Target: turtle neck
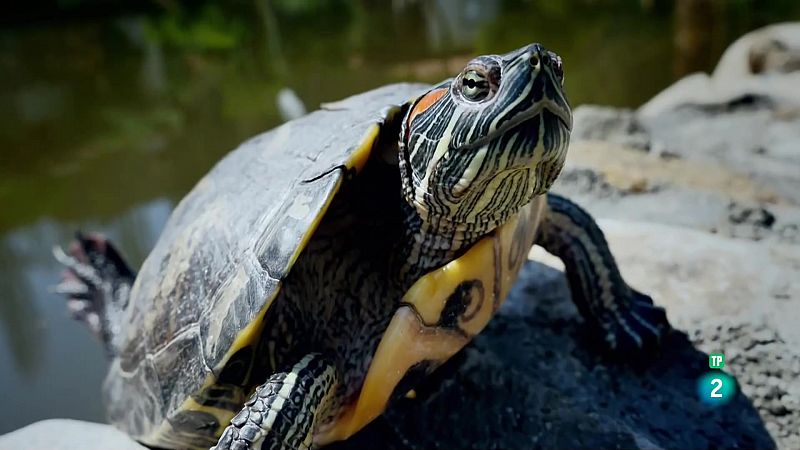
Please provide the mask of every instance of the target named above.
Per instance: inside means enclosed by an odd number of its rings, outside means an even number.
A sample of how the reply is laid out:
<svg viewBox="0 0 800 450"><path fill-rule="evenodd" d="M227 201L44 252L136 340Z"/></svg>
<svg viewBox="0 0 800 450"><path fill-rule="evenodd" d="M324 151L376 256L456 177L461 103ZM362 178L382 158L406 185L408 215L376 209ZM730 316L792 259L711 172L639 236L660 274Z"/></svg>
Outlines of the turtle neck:
<svg viewBox="0 0 800 450"><path fill-rule="evenodd" d="M400 266L398 270L401 279L406 283L411 284L425 274L448 263L457 258L465 251L487 234L496 228L499 224L494 222L478 223L455 223L443 217L429 217L424 219L416 208L403 199L401 207L404 225L403 234L399 243L399 248L395 255L396 263Z"/></svg>

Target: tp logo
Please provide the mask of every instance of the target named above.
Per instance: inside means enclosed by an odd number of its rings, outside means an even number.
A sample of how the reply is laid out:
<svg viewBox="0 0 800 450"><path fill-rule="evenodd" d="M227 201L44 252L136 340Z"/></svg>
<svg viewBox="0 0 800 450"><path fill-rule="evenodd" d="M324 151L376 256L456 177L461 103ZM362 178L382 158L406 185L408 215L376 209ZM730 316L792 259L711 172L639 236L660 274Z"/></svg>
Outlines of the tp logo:
<svg viewBox="0 0 800 450"><path fill-rule="evenodd" d="M736 389L736 383L734 378L721 371L725 363L725 359L723 353L713 353L709 355L709 368L713 369L699 378L697 386L699 396L701 401L711 406L720 406L729 402L734 396Z"/></svg>

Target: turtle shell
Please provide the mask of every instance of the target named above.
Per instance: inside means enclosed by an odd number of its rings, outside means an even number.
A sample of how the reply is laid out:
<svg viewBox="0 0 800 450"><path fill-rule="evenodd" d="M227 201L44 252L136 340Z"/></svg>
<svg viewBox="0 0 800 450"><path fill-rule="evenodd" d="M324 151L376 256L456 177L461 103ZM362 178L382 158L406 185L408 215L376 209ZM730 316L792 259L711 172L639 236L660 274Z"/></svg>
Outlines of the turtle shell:
<svg viewBox="0 0 800 450"><path fill-rule="evenodd" d="M415 84L395 84L357 95L333 104L246 141L217 164L176 207L154 249L146 259L136 279L114 347L121 350L113 361L103 389L110 420L145 445L186 447L187 441L208 448L244 402L246 393L228 386L246 373L252 357L252 343L260 336L263 320L283 281L325 212L348 171L358 171L364 165L387 117L399 111L399 106L420 94L427 86Z"/></svg>
<svg viewBox="0 0 800 450"><path fill-rule="evenodd" d="M123 333L113 345L121 351L112 364L104 389L111 421L145 444L160 447L209 447L242 406L248 393L238 386L252 385L253 380L246 380L255 355L253 349L262 335L264 320L287 274L309 240L347 174L362 169L381 133L381 125L400 111L400 106L422 93L428 86L404 84L383 87L333 104L252 139L224 158L177 206L157 244L144 263L132 290ZM338 418L315 431L314 442L319 445L347 438L383 412L392 396L403 394L410 382L446 361L485 327L508 293L534 239L545 201L543 196L537 198L455 260L417 280L404 295L376 349L357 397Z"/></svg>

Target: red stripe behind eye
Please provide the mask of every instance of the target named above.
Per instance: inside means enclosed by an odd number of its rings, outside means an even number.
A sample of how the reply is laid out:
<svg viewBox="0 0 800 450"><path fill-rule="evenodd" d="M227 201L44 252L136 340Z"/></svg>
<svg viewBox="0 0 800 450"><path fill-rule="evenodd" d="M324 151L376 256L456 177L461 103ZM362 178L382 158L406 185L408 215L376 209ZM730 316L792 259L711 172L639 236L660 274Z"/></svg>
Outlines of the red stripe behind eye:
<svg viewBox="0 0 800 450"><path fill-rule="evenodd" d="M407 122L407 126L411 124L415 117L419 114L424 112L440 99L447 93L448 88L440 88L429 92L419 99L413 109L409 114Z"/></svg>

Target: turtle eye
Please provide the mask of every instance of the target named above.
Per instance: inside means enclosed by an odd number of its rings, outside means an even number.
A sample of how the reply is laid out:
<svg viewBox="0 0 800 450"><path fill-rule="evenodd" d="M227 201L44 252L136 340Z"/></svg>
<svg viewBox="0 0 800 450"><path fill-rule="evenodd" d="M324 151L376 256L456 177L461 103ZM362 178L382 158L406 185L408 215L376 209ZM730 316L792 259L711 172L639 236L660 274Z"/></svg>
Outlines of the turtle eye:
<svg viewBox="0 0 800 450"><path fill-rule="evenodd" d="M472 101L477 102L483 100L489 95L490 89L488 81L485 75L475 70L469 70L464 73L461 82L461 92L466 99Z"/></svg>

